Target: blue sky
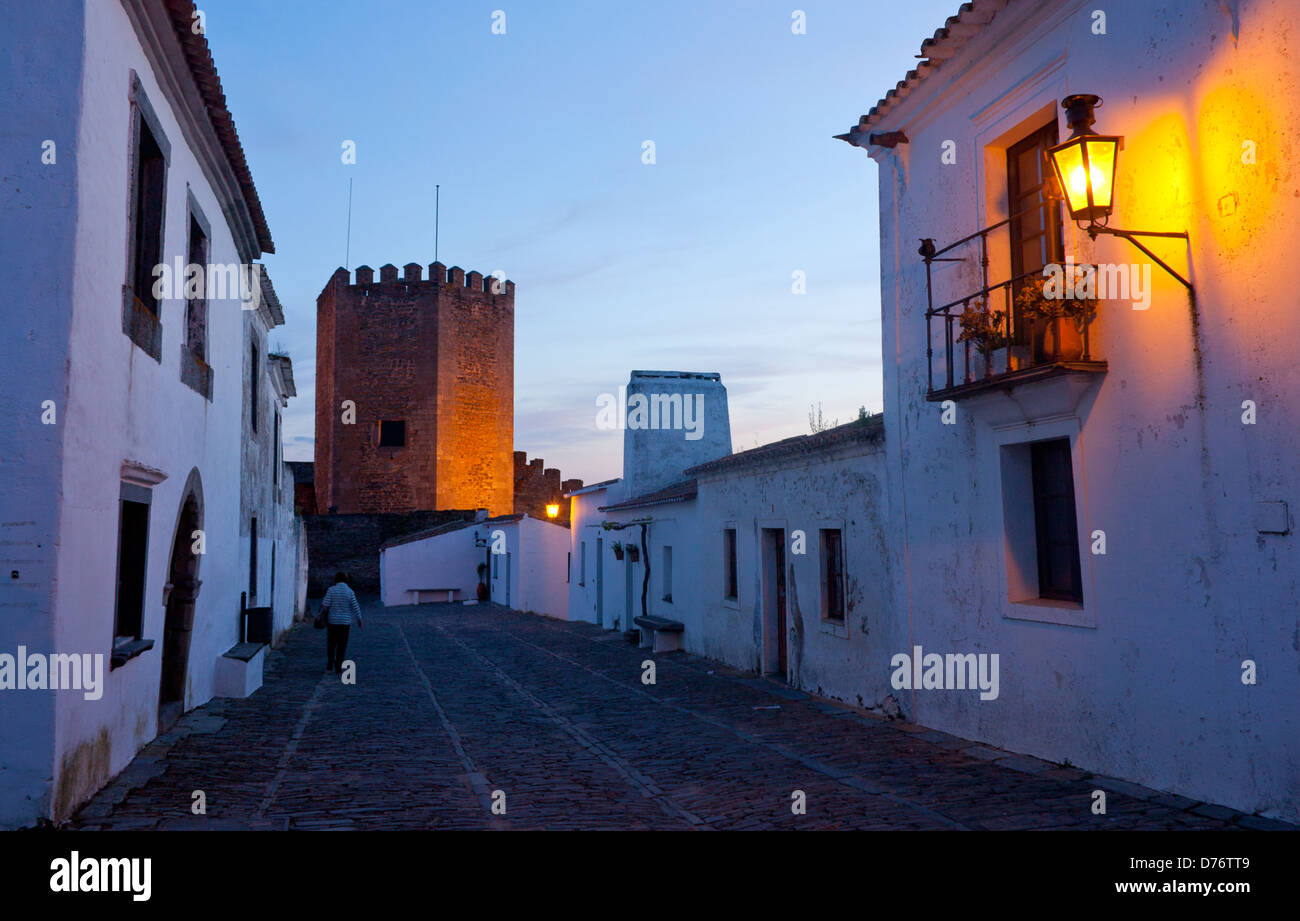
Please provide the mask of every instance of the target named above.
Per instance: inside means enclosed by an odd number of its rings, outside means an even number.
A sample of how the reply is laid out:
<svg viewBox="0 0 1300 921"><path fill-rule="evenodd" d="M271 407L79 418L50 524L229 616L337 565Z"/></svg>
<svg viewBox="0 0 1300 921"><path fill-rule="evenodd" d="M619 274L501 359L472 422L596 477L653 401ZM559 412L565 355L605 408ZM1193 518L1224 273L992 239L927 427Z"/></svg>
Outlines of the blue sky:
<svg viewBox="0 0 1300 921"><path fill-rule="evenodd" d="M278 250L265 260L287 316L270 340L292 354L299 393L285 416L286 457L312 459L316 295L345 257L348 181L353 180L350 267L433 262L435 182L442 185L439 259L484 274L500 269L516 282L515 447L589 482L619 475L622 433L596 429L596 399L626 382L631 369L718 371L728 389L734 451L807 431L810 403L840 422L881 406L876 167L865 154L831 138L844 131L912 66L921 41L957 9L955 0L915 0L906 4L837 0L602 3L547 0L470 2L212 0L204 5L207 34ZM356 165L341 163L343 141L356 142ZM793 10L806 12L807 34L792 33ZM806 272L806 295L791 293L794 271ZM655 165L641 162L645 140L655 142ZM495 10L505 12L505 35L492 34Z"/></svg>

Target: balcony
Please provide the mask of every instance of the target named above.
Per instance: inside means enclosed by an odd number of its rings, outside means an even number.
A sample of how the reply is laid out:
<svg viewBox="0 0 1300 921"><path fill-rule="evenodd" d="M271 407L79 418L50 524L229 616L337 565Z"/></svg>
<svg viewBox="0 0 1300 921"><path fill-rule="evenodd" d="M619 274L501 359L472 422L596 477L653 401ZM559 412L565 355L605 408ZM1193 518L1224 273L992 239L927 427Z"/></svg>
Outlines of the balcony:
<svg viewBox="0 0 1300 921"><path fill-rule="evenodd" d="M1107 370L1107 362L1093 358L1089 333L1095 320L1097 300L1073 297L1074 283L1095 268L1068 264L1060 269L1065 297L1045 279L1042 267L990 283L989 235L1031 217L1045 207L1057 208L1057 200L1050 199L938 249L930 238L923 239L919 252L925 262L927 281L927 400L931 402L957 401L994 391L1008 392L1042 381L1070 381L1069 392L1089 387ZM968 262L971 246L979 246L980 286L936 307L934 268L940 262ZM942 362L936 387L935 324L942 326Z"/></svg>

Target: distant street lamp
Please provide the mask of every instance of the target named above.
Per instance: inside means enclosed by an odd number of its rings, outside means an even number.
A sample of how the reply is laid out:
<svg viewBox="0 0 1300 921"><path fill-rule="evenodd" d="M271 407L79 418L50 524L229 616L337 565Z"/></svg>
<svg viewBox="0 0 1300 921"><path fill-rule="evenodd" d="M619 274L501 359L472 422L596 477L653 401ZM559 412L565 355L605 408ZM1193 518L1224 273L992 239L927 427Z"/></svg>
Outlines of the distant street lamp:
<svg viewBox="0 0 1300 921"><path fill-rule="evenodd" d="M1094 239L1100 234L1117 236L1128 240L1194 294L1193 285L1135 238L1139 236L1190 239L1186 232L1129 231L1109 227L1106 223L1113 210L1118 150L1123 137L1099 134L1092 130L1095 108L1102 104L1101 98L1092 94L1074 94L1064 98L1061 104L1066 113L1067 125L1074 132L1067 141L1049 149L1048 154L1059 189L1072 219Z"/></svg>
<svg viewBox="0 0 1300 921"><path fill-rule="evenodd" d="M558 503L551 503L546 505L546 514L548 518L553 519L559 517L560 508Z"/></svg>

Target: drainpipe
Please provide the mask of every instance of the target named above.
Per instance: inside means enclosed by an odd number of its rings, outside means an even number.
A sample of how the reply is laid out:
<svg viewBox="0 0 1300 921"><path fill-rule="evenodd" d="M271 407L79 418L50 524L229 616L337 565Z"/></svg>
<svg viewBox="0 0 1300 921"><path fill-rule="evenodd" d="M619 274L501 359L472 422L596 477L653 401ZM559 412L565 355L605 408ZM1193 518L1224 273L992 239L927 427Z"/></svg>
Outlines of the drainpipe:
<svg viewBox="0 0 1300 921"><path fill-rule="evenodd" d="M644 561L644 569L641 597L642 617L648 616L647 603L648 586L651 568L647 540L647 532L648 522L643 521L640 526L640 534L641 554Z"/></svg>

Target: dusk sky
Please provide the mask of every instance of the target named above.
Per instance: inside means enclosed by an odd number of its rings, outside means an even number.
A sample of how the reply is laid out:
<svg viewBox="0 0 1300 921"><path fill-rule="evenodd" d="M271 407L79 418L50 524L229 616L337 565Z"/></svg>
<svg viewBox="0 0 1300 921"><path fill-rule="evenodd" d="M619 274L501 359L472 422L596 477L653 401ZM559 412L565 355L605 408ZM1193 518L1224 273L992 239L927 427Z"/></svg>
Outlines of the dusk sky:
<svg viewBox="0 0 1300 921"><path fill-rule="evenodd" d="M881 406L876 167L863 152L834 140L914 65L919 46L957 7L955 0L911 2L666 2L609 5L592 2L282 2L215 0L205 5L207 35L279 252L264 259L287 316L270 343L292 354L299 393L284 416L287 459L313 459L315 298L346 255L348 180L354 180L349 267L433 262L435 182L442 185L439 260L486 274L502 269L515 284L515 448L589 482L620 474L622 433L596 429L596 400L626 383L631 369L718 371L728 389L734 451L807 432L810 403L840 422ZM806 35L791 31L796 8L806 12ZM791 293L795 271L806 272L806 295ZM356 165L342 163L342 144L356 142ZM643 142L654 141L655 164L643 164ZM505 35L492 32L496 10L504 11Z"/></svg>

